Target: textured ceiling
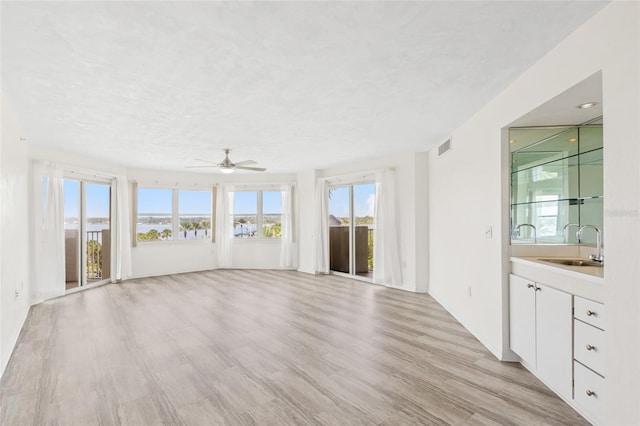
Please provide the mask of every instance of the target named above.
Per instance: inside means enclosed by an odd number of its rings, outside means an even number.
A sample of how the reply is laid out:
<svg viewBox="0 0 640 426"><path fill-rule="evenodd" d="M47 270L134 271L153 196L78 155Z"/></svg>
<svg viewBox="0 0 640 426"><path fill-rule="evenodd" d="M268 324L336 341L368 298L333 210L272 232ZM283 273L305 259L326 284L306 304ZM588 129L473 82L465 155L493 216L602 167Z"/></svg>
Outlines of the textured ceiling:
<svg viewBox="0 0 640 426"><path fill-rule="evenodd" d="M1 2L1 89L22 121L29 143L100 158L131 167L182 170L196 158L222 160L222 148L232 148L232 160L254 159L271 172L292 172L312 168L324 168L354 161L428 149L442 141L452 131L605 4L601 2L258 2L16 2Z"/></svg>

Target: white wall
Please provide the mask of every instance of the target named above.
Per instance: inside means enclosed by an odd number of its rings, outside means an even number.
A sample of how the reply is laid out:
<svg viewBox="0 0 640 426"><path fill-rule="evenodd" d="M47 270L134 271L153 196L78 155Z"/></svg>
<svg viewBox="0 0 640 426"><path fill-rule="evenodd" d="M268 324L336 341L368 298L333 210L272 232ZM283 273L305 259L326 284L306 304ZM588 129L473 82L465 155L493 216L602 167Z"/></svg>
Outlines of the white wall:
<svg viewBox="0 0 640 426"><path fill-rule="evenodd" d="M639 291L640 273L640 190L640 176L637 165L640 160L639 95L639 32L640 4L636 2L613 2L555 48L463 125L453 133L453 150L440 158L432 151L429 158L429 193L430 293L498 357L508 355L506 304L508 266L504 242L508 241L508 216L503 215L509 199L505 195L504 168L507 160L501 128L589 76L602 70L604 97L605 190L605 227L607 234L607 257L605 265L605 301L607 308L607 367L606 424L640 424L640 295ZM493 226L493 239L485 239L484 227Z"/></svg>
<svg viewBox="0 0 640 426"><path fill-rule="evenodd" d="M427 196L426 167L428 158L426 152L365 161L349 165L316 171L306 171L298 175L298 188L307 195L299 199L300 217L312 225L310 229L302 230L300 235L312 235L313 242L301 242L299 248L300 264L305 266L304 272L315 272L315 218L316 213L315 192L317 178L351 175L391 167L395 168L396 186L397 218L400 223L400 253L403 275L403 285L399 288L409 291L425 292L427 288L427 243L425 238L426 232Z"/></svg>
<svg viewBox="0 0 640 426"><path fill-rule="evenodd" d="M299 253L299 262L298 271L313 274L315 273L315 259L316 233L316 215L315 196L316 184L318 173L315 169L298 173L297 180L298 198L297 207L298 223L297 241Z"/></svg>
<svg viewBox="0 0 640 426"><path fill-rule="evenodd" d="M139 243L137 247L132 248L132 270L134 278L163 275L214 269L217 267L217 258L214 244L208 241L196 241L192 242L182 241L159 242Z"/></svg>
<svg viewBox="0 0 640 426"><path fill-rule="evenodd" d="M29 297L28 293L30 273L28 264L29 254L29 238L28 185L27 143L20 140L21 132L20 127L5 98L2 98L0 125L1 129L0 142L0 309L0 376L4 372L29 309L28 301Z"/></svg>

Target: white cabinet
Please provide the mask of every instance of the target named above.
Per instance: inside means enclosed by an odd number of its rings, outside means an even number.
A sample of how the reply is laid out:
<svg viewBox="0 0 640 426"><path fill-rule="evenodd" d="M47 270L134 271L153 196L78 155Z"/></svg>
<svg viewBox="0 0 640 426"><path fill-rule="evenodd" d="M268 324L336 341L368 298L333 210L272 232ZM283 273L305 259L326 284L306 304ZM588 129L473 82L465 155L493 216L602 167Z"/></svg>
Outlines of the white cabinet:
<svg viewBox="0 0 640 426"><path fill-rule="evenodd" d="M601 424L603 411L603 402L605 395L605 366L604 359L606 355L604 323L605 305L576 296L574 296L574 328L575 332L574 345L574 401L583 412L596 424Z"/></svg>
<svg viewBox="0 0 640 426"><path fill-rule="evenodd" d="M570 398L572 394L572 295L538 284L536 290L536 308L537 370L541 379L562 396Z"/></svg>
<svg viewBox="0 0 640 426"><path fill-rule="evenodd" d="M561 395L567 398L571 398L572 392L572 296L568 294L514 275L510 275L509 289L510 311L510 347L548 386Z"/></svg>
<svg viewBox="0 0 640 426"><path fill-rule="evenodd" d="M535 283L511 274L509 284L510 326L510 348L514 352L528 365L532 368L536 368L536 353L535 320L536 316L535 309Z"/></svg>
<svg viewBox="0 0 640 426"><path fill-rule="evenodd" d="M605 375L605 340L604 331L580 321L576 320L574 324L574 358L581 363L597 373L603 376Z"/></svg>
<svg viewBox="0 0 640 426"><path fill-rule="evenodd" d="M587 368L578 362L574 362L574 400L582 413L591 421L595 424L601 424L604 408L603 402L605 379L591 370Z"/></svg>
<svg viewBox="0 0 640 426"><path fill-rule="evenodd" d="M604 323L605 321L605 313L603 304L586 299L582 297L576 296L574 299L574 314L575 318L581 321L603 330L605 329Z"/></svg>

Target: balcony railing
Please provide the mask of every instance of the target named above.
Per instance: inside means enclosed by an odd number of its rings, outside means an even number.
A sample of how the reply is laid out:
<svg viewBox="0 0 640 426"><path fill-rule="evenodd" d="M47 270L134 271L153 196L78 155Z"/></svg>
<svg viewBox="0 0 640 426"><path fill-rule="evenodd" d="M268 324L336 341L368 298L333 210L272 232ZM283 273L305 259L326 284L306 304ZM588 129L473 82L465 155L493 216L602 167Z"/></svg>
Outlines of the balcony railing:
<svg viewBox="0 0 640 426"><path fill-rule="evenodd" d="M80 256L79 250L81 246L80 236L81 234L78 229L65 229L65 280L67 284L67 288L72 288L76 286L81 282L92 282L104 280L110 278L111 260L111 246L110 229L86 231L84 234L86 249L83 256ZM83 268L81 268L79 262L84 262ZM81 273L85 273L84 278L81 278Z"/></svg>
<svg viewBox="0 0 640 426"><path fill-rule="evenodd" d="M86 231L87 250L86 265L87 280L99 280L103 279L103 266L104 262L102 236L103 231ZM109 255L109 252L104 254Z"/></svg>
<svg viewBox="0 0 640 426"><path fill-rule="evenodd" d="M330 225L329 229L330 259L330 269L334 271L349 273L350 269L349 262L349 237L350 227L347 225ZM372 272L374 267L373 258L374 236L374 229L366 225L355 225L354 243L355 273L360 275Z"/></svg>

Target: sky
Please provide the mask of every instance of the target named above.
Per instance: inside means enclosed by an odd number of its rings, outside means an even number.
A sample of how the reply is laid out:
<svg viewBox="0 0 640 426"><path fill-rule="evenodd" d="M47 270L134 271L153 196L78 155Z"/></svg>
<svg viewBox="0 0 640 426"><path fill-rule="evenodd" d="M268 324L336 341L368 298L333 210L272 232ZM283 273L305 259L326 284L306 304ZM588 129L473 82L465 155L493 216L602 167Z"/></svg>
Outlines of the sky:
<svg viewBox="0 0 640 426"><path fill-rule="evenodd" d="M103 218L108 218L110 215L110 185L106 184L96 184L86 183L86 199L87 203L86 212L88 218L96 217ZM79 218L80 216L79 202L80 190L80 185L79 181L69 180L64 180L64 216Z"/></svg>
<svg viewBox="0 0 640 426"><path fill-rule="evenodd" d="M172 189L165 189L138 188L138 214L153 213L162 213L170 215L172 207ZM211 210L211 192L207 191L185 190L179 190L179 214L210 214ZM237 214L257 214L257 191L238 191L234 193L234 212ZM263 191L263 214L281 213L281 200L280 191Z"/></svg>
<svg viewBox="0 0 640 426"><path fill-rule="evenodd" d="M163 214L172 215L172 189L165 189L138 188L138 214ZM196 214L207 215L211 214L211 191L189 190L178 190L178 196L179 214Z"/></svg>
<svg viewBox="0 0 640 426"><path fill-rule="evenodd" d="M356 217L370 216L374 216L375 198L375 183L363 184L353 185L354 191L354 212ZM349 217L349 186L344 186L333 189L329 203L329 213L337 217Z"/></svg>
<svg viewBox="0 0 640 426"><path fill-rule="evenodd" d="M138 212L143 213L162 213L171 214L172 206L172 189L159 189L139 188L138 193ZM110 185L86 183L86 201L87 217L109 217L110 203ZM211 191L179 190L179 214L211 214ZM64 207L65 217L80 217L79 203L80 185L78 181L64 180Z"/></svg>
<svg viewBox="0 0 640 426"><path fill-rule="evenodd" d="M257 214L257 192L253 191L238 191L234 193L234 214ZM263 214L277 214L281 213L281 195L280 191L263 191Z"/></svg>
<svg viewBox="0 0 640 426"><path fill-rule="evenodd" d="M138 214L164 214L171 215L172 205L172 189L138 188ZM109 185L86 183L87 217L109 217L110 189ZM211 191L179 190L179 214L211 214ZM356 216L373 216L375 199L375 184L366 184L354 185L354 207ZM79 181L64 180L64 199L65 217L79 217ZM330 214L339 217L349 217L349 186L335 188L329 202ZM253 191L239 191L234 193L234 213L239 214L257 214L257 193ZM281 196L280 191L263 191L263 214L276 214L281 213Z"/></svg>

